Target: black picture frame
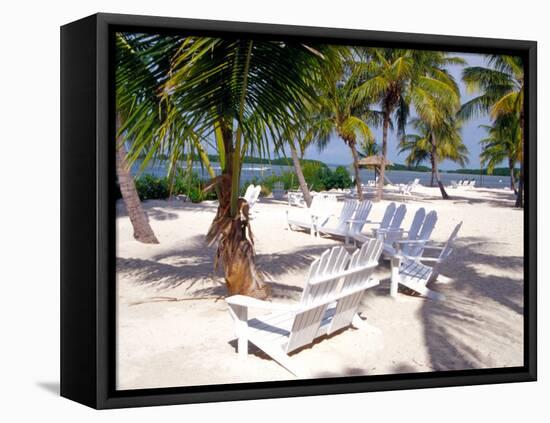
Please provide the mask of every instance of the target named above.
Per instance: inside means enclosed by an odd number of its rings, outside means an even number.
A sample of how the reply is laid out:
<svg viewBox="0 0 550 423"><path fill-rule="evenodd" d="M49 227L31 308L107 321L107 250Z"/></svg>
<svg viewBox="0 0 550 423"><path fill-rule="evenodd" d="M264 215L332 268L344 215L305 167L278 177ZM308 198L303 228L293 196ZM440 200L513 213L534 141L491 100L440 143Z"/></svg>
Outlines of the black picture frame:
<svg viewBox="0 0 550 423"><path fill-rule="evenodd" d="M99 13L61 27L61 396L98 409L313 395L531 381L537 378L537 285L537 279L536 116L537 42L512 40L264 24L110 14ZM163 33L196 33L222 36L239 34L244 36L313 39L328 42L464 52L512 54L522 56L526 68L525 155L524 272L524 365L520 367L319 379L120 391L114 389L115 251L114 216L114 124L113 31L122 29L138 31L145 29Z"/></svg>

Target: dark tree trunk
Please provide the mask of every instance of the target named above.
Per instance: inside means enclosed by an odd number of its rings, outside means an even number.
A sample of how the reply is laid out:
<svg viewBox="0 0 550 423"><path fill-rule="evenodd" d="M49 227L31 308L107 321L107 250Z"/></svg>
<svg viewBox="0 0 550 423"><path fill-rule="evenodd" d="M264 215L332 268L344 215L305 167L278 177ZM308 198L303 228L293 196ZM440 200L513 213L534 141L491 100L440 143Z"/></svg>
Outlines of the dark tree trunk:
<svg viewBox="0 0 550 423"><path fill-rule="evenodd" d="M213 186L217 186L219 193L218 197L219 203L217 213L210 227L206 237L208 244L217 242L218 246L215 261L215 269L221 264L224 272L225 280L229 295L244 295L262 299L268 298L270 294L269 286L264 283L261 273L256 269L255 260L254 242L250 224L248 203L243 199L238 199L236 215L231 217L232 179L233 172L239 170L233 168L232 163L234 152L232 144L233 133L227 125L222 125L222 135L225 149L226 165L222 175L215 178Z"/></svg>
<svg viewBox="0 0 550 423"><path fill-rule="evenodd" d="M154 233L149 223L147 215L143 208L129 167L126 162L126 151L122 136L117 139L116 166L117 177L123 200L127 210L128 215L134 231L133 236L137 241L148 244L158 244L159 242ZM116 122L117 132L121 125L121 117L117 114Z"/></svg>
<svg viewBox="0 0 550 423"><path fill-rule="evenodd" d="M510 180L510 187L517 196L517 190L515 178L515 166L514 161L509 159Z"/></svg>
<svg viewBox="0 0 550 423"><path fill-rule="evenodd" d="M383 197L383 191L385 179L385 174L387 151L387 142L388 132L390 120L390 113L385 111L384 115L383 124L382 147L382 157L383 159L379 169L379 175L377 195L376 198L380 201Z"/></svg>
<svg viewBox="0 0 550 423"><path fill-rule="evenodd" d="M525 142L524 131L524 114L522 109L520 116L521 140L521 151L520 172L516 200L515 207L522 208L523 206L523 196L524 174L524 168L525 156L524 158L525 151L524 146Z"/></svg>
<svg viewBox="0 0 550 423"><path fill-rule="evenodd" d="M432 133L431 139L432 149L431 155L432 173L435 177L443 199L448 199L450 198L446 191L444 186L441 180L438 168L436 150L436 142L435 138Z"/></svg>
<svg viewBox="0 0 550 423"><path fill-rule="evenodd" d="M359 164L359 157L356 148L356 144L355 140L349 140L348 143L350 149L352 153L353 160L353 164L355 176L355 180L358 198L362 202L364 198L362 190L362 186L360 177Z"/></svg>
<svg viewBox="0 0 550 423"><path fill-rule="evenodd" d="M298 155L293 141L291 139L289 143L292 158L296 174L299 182L300 188L303 194L307 207L310 207L312 200L312 198L303 173Z"/></svg>

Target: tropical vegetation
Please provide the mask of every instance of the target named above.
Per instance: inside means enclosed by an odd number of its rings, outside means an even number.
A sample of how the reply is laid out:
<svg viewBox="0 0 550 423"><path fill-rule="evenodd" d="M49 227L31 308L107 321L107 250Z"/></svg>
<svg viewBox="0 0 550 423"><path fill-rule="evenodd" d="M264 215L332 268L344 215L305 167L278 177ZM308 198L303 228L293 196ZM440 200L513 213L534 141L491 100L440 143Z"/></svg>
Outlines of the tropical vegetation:
<svg viewBox="0 0 550 423"><path fill-rule="evenodd" d="M505 159L512 159L511 168L523 158L523 72L520 61L506 56L490 56L490 68L465 68L463 78L470 88L480 90L480 95L461 106L459 87L447 69L451 65L464 64L463 59L441 52L380 48L350 48L293 41L271 41L263 39L224 38L126 33L116 33L116 124L117 174L120 190L138 242L158 243L141 204L141 200L185 193L191 200L218 199L217 213L206 235L207 242L217 246L215 266L222 268L229 293L266 298L270 292L254 262L254 243L248 206L242 195L242 167L244 163L293 164L295 172L264 178L260 181L266 194L276 181L282 181L286 189L301 188L307 203L311 200L309 189L318 190L349 187L353 181L345 168L331 169L319 162L303 160L307 148L324 149L332 135L339 137L350 151L358 194L362 200L359 156L380 154L387 160L389 133L394 127L400 139L399 149L407 154L406 167L417 168L426 161L443 198L449 198L439 176L439 163L449 159L464 167L468 153L461 139L461 121L479 113L491 113L493 127L484 143L483 161L492 169ZM166 178L132 177L131 166L138 163L141 171L158 159L166 163ZM191 171L197 160L210 177L208 181L200 181ZM383 198L385 159L380 169L377 198ZM373 127L382 127L382 139L378 143L373 136ZM521 171L518 193L521 197L523 175ZM221 167L218 175L212 165L214 161Z"/></svg>
<svg viewBox="0 0 550 423"><path fill-rule="evenodd" d="M517 56L495 55L488 55L488 66L466 67L463 71L463 79L470 91L478 93L477 96L463 104L460 113L461 117L468 119L476 116L489 114L496 128L507 122L513 126L519 138L519 148L517 152L513 152L510 158L514 161L519 161L520 169L516 200L516 207L523 207L524 162L523 158L525 147L524 114L524 68L521 58Z"/></svg>

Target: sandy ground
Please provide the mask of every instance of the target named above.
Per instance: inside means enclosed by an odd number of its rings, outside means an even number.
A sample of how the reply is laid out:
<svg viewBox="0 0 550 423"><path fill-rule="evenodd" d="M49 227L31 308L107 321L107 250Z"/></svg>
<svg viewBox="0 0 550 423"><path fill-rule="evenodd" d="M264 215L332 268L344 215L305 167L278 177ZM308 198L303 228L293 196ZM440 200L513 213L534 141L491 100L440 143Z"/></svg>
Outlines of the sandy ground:
<svg viewBox="0 0 550 423"><path fill-rule="evenodd" d="M317 377L519 366L523 365L523 212L513 208L513 194L507 190L476 188L448 189L453 200L441 201L437 188L420 187L417 199L406 202L408 211L404 224L407 229L417 207L438 211L438 221L432 237L435 242L443 242L458 222L464 221L455 252L443 267L443 274L453 280L452 284L434 284L434 289L445 294L446 301L438 302L400 293L395 300L389 296L389 264L382 261L376 272L382 284L366 292L360 312L378 331L349 329L314 344L291 355L293 361ZM214 248L205 246L204 236L215 212L216 203L195 204L178 201L148 201L144 203L160 245L144 245L133 240L131 226L122 204L118 204L117 223L117 385L119 389L131 389L294 379L291 374L252 346L247 361L237 359L234 326L223 299L226 293L222 275L213 271ZM290 302L299 299L309 264L326 249L341 242L328 238L314 238L303 232L287 230L285 218L286 202L262 198L255 208L253 224L259 268L267 273L273 287L273 301ZM380 220L388 200L374 204L370 219Z"/></svg>

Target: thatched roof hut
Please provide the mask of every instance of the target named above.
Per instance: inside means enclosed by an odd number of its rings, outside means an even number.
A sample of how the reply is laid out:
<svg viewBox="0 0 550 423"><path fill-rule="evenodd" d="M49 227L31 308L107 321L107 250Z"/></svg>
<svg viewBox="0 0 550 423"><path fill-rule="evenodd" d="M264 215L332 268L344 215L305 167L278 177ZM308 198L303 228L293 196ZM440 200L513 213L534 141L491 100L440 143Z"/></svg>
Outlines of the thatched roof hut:
<svg viewBox="0 0 550 423"><path fill-rule="evenodd" d="M372 155L374 156L369 156L361 159L358 163L360 167L380 167L385 160L386 167L387 166L393 164L388 160L379 155Z"/></svg>

